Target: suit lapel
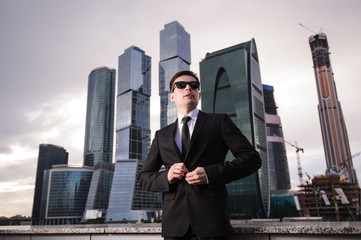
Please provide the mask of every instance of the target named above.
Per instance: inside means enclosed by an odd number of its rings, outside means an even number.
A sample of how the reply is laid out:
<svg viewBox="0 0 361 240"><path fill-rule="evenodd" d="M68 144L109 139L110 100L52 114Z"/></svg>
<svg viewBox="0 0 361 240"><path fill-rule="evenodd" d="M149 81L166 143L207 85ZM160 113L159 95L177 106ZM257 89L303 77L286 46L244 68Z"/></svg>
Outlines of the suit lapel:
<svg viewBox="0 0 361 240"><path fill-rule="evenodd" d="M178 160L177 158L176 162L180 162L182 161L182 157L181 153L176 144L174 140L175 135L177 130L178 124L178 119L171 125L169 133L167 137L168 140L171 144L172 150L176 153Z"/></svg>
<svg viewBox="0 0 361 240"><path fill-rule="evenodd" d="M186 160L189 154L189 153L192 149L193 144L195 140L198 136L198 135L207 119L206 114L201 111L199 111L195 126L193 131L191 139L189 148L187 153L185 159Z"/></svg>

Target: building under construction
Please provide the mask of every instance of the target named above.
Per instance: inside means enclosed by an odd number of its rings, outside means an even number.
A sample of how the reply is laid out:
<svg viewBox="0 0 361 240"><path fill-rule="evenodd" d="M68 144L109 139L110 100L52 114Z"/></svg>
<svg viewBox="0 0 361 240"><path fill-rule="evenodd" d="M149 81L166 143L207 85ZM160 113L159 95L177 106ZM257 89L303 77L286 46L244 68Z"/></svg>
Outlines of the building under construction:
<svg viewBox="0 0 361 240"><path fill-rule="evenodd" d="M325 33L320 33L313 35L309 38L309 42L312 54L313 63L319 102L318 109L322 133L327 168L336 172L344 171L349 182L358 184L356 172L353 165L349 143L346 126L341 107L337 94L335 82L329 55L329 47L327 38Z"/></svg>
<svg viewBox="0 0 361 240"><path fill-rule="evenodd" d="M299 195L297 194L302 215L306 217L322 217L324 221L353 221L360 220L360 190L357 184L344 181L337 175L330 174L330 175L315 176L311 181L309 180L306 184L298 186L301 188Z"/></svg>

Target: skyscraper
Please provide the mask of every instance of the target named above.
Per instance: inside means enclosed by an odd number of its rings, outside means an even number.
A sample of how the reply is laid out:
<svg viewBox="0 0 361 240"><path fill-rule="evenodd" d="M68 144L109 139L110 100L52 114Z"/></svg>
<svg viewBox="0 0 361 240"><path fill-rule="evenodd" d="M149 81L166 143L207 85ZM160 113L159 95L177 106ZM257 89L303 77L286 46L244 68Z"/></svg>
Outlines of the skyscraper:
<svg viewBox="0 0 361 240"><path fill-rule="evenodd" d="M105 218L107 212L111 187L113 178L115 163L108 163L100 162L94 166L89 191L85 208L84 216L83 221L91 218L88 216L95 212L97 213L95 218Z"/></svg>
<svg viewBox="0 0 361 240"><path fill-rule="evenodd" d="M93 166L100 162L112 163L113 148L114 114L115 90L115 70L104 67L98 67L100 68L93 69L89 75L88 82L88 89L87 106L85 135L84 154L84 165L89 166Z"/></svg>
<svg viewBox="0 0 361 240"><path fill-rule="evenodd" d="M166 126L175 121L177 114L176 106L174 102L169 101L169 83L174 74L182 70L189 70L191 62L190 43L190 35L185 30L183 26L176 21L174 21L165 25L163 30L160 31L160 51L159 74L159 89L161 114L160 119L161 123L160 124L161 128Z"/></svg>
<svg viewBox="0 0 361 240"><path fill-rule="evenodd" d="M328 170L332 169L337 172L344 171L349 182L356 183L358 184L356 172L353 166L347 132L345 122L342 111L341 105L338 99L335 82L329 55L329 47L326 35L327 34L321 33L309 37L309 42L312 54L319 102L318 109L320 120L324 148L326 159L326 163Z"/></svg>
<svg viewBox="0 0 361 240"><path fill-rule="evenodd" d="M267 85L263 85L263 89L265 109L265 113L267 136L268 156L269 170L269 174L270 190L282 190L291 188L289 172L287 157L286 152L285 143L283 135L281 120L277 113L277 108L274 97L274 87Z"/></svg>
<svg viewBox="0 0 361 240"><path fill-rule="evenodd" d="M62 147L54 145L48 144L39 144L39 152L37 168L35 187L33 204L32 215L32 224L37 225L41 223L39 222L45 218L45 212L41 212L41 208L42 202L41 198L43 190L48 190L43 188L44 171L51 169L53 165L60 164L68 164L68 152Z"/></svg>
<svg viewBox="0 0 361 240"><path fill-rule="evenodd" d="M254 39L250 41L208 54L200 64L200 72L202 95L202 108L205 112L224 113L228 113L231 118L260 154L262 161L262 167L258 171L243 179L231 183L227 185L229 200L230 213L232 218L251 218L264 217L269 215L270 196L269 191L268 172L267 153L266 130L264 111L263 92L257 51ZM229 151L226 160L234 159L232 155Z"/></svg>
<svg viewBox="0 0 361 240"><path fill-rule="evenodd" d="M136 221L140 219L147 219L153 217L151 211L156 212L160 207L160 198L159 194L149 193L141 191L136 179L146 158L150 145L150 106L151 84L151 58L145 54L145 52L137 47L132 46L124 51L123 55L119 56L117 105L116 134L116 162L106 221Z"/></svg>
<svg viewBox="0 0 361 240"><path fill-rule="evenodd" d="M141 159L145 160L150 146L150 107L151 85L151 58L144 53L144 51L134 46L132 46L125 50L123 55L119 56L118 75L117 109L116 114L116 149L115 160L136 159Z"/></svg>

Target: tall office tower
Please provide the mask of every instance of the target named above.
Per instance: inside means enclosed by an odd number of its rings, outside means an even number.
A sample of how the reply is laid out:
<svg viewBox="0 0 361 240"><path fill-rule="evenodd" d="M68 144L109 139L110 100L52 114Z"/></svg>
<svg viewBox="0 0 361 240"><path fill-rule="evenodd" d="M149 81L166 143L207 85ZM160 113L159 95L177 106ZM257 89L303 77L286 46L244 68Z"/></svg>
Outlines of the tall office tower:
<svg viewBox="0 0 361 240"><path fill-rule="evenodd" d="M45 212L41 213L41 202L42 202L41 198L43 190L44 171L52 168L53 165L60 164L68 164L68 152L62 147L54 145L48 144L39 144L39 153L37 167L34 196L32 214L32 225L36 225L40 224L40 221L45 218Z"/></svg>
<svg viewBox="0 0 361 240"><path fill-rule="evenodd" d="M347 177L349 182L356 183L358 184L356 172L353 166L347 132L341 106L337 96L336 88L329 56L329 47L326 35L327 34L321 33L309 37L309 42L312 54L319 102L318 109L320 120L322 134L327 167L328 169L332 169L337 172L344 171Z"/></svg>
<svg viewBox="0 0 361 240"><path fill-rule="evenodd" d="M168 97L169 95L169 83L174 74L182 70L189 70L191 62L190 43L190 35L185 30L183 26L176 21L174 21L165 25L163 30L160 31L160 51L159 74L159 84L160 106L161 115L160 118L160 124L161 128L166 126L175 121L177 117L177 112L175 103L170 101Z"/></svg>
<svg viewBox="0 0 361 240"><path fill-rule="evenodd" d="M94 166L93 171L91 182L84 213L83 218L84 222L89 219L105 218L107 212L109 200L110 192L113 178L115 163L108 163L100 162Z"/></svg>
<svg viewBox="0 0 361 240"><path fill-rule="evenodd" d="M243 179L231 183L227 185L229 197L229 203L230 213L232 218L256 218L269 216L269 210L270 200L268 175L266 128L265 121L263 92L257 51L254 39L250 41L208 54L200 63L200 72L202 95L202 108L205 112L224 113L228 113L231 118L260 154L262 161L262 166L258 171ZM229 152L226 159L227 161L233 159L233 155Z"/></svg>
<svg viewBox="0 0 361 240"><path fill-rule="evenodd" d="M81 167L62 164L64 165L55 165L50 169L46 171L46 178L44 178L44 182L48 189L42 196L46 203L45 212L45 225L52 225L75 224L80 222L83 216L89 190L93 169L92 167L85 166Z"/></svg>
<svg viewBox="0 0 361 240"><path fill-rule="evenodd" d="M117 105L116 134L116 162L106 221L120 221L125 220L132 221L136 221L140 219L146 219L153 214L147 212L157 211L160 207L160 198L159 194L150 193L140 190L139 186L136 180L148 153L150 145L150 107L151 85L151 58L146 55L144 51L136 47L132 46L124 51L123 55L119 56Z"/></svg>
<svg viewBox="0 0 361 240"><path fill-rule="evenodd" d="M267 85L263 85L263 89L265 109L265 113L267 136L268 156L269 170L269 174L270 190L282 190L291 188L289 172L288 164L285 145L285 141L283 135L281 120L277 113L277 108L274 97L274 87Z"/></svg>
<svg viewBox="0 0 361 240"><path fill-rule="evenodd" d="M88 80L88 93L87 102L86 125L85 133L84 156L84 165L89 166L93 166L100 162L112 163L113 148L114 114L115 90L115 70L104 67L100 67L91 71Z"/></svg>

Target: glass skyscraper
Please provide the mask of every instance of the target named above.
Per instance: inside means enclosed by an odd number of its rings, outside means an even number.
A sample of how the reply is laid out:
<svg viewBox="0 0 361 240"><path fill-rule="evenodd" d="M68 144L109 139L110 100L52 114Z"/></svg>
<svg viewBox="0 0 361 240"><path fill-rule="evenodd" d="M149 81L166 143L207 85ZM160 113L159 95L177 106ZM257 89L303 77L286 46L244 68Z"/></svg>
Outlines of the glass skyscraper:
<svg viewBox="0 0 361 240"><path fill-rule="evenodd" d="M277 113L277 108L274 97L274 87L267 85L263 85L264 100L265 108L265 113L267 136L268 154L270 190L282 190L291 188L289 172L287 157L286 152L285 144L282 127L281 120Z"/></svg>
<svg viewBox="0 0 361 240"><path fill-rule="evenodd" d="M81 167L64 165L54 165L51 170L47 170L46 175L48 179L43 180L47 182L48 188L46 199L45 221L47 225L53 225L72 224L79 223L83 216L84 211L92 176L93 168L86 166Z"/></svg>
<svg viewBox="0 0 361 240"><path fill-rule="evenodd" d="M44 204L44 200L42 200L42 192L47 190L47 186L43 186L44 177L44 171L51 169L53 165L60 164L68 164L68 152L62 147L54 145L48 144L39 144L39 154L38 158L36 178L34 196L32 214L32 224L35 225L41 224L45 217L45 210L41 211L41 205Z"/></svg>
<svg viewBox="0 0 361 240"><path fill-rule="evenodd" d="M190 35L185 30L183 26L176 21L174 21L165 25L163 30L160 31L160 51L159 74L159 84L160 106L161 115L160 118L161 123L160 124L161 128L165 127L176 120L177 116L177 112L175 103L170 101L168 97L170 92L169 89L169 83L174 74L182 70L189 70L191 62L190 41Z"/></svg>
<svg viewBox="0 0 361 240"><path fill-rule="evenodd" d="M84 166L93 166L100 162L112 163L113 148L114 114L115 90L115 70L104 67L100 67L91 71L88 80L88 93L87 102L86 125L85 133L84 156Z"/></svg>
<svg viewBox="0 0 361 240"><path fill-rule="evenodd" d="M312 54L319 103L318 108L322 134L324 149L328 171L332 170L336 172L344 172L344 176L349 182L358 184L357 176L353 165L345 121L340 103L338 99L335 82L329 55L329 47L326 35L327 34L321 33L309 37L309 42Z"/></svg>
<svg viewBox="0 0 361 240"><path fill-rule="evenodd" d="M145 160L150 146L150 107L151 85L151 58L144 53L144 51L136 47L132 46L124 51L124 53L119 58L118 81L117 106L116 117L116 149L115 160L136 159L141 159Z"/></svg>
<svg viewBox="0 0 361 240"><path fill-rule="evenodd" d="M253 40L208 54L200 64L200 74L202 89L202 110L206 112L221 113L227 113L260 154L262 161L262 167L255 173L243 179L227 184L227 188L229 197L229 205L231 218L260 218L269 216L270 195L268 177L267 148L263 92L257 51L254 39ZM226 160L233 160L233 155L229 152Z"/></svg>
<svg viewBox="0 0 361 240"><path fill-rule="evenodd" d="M111 187L113 178L115 163L108 163L100 162L94 166L92 175L91 182L86 204L83 220L91 219L90 215L95 212L97 212L97 216L94 218L105 218L108 207L110 192Z"/></svg>
<svg viewBox="0 0 361 240"><path fill-rule="evenodd" d="M148 153L150 145L150 107L151 85L151 58L146 55L144 51L136 47L132 46L124 51L123 55L119 56L118 83L116 122L116 162L106 221L110 222L127 220L128 221L134 221L156 217L152 212L158 211L160 207L160 198L159 194L149 193L141 191L136 180Z"/></svg>

